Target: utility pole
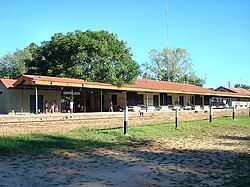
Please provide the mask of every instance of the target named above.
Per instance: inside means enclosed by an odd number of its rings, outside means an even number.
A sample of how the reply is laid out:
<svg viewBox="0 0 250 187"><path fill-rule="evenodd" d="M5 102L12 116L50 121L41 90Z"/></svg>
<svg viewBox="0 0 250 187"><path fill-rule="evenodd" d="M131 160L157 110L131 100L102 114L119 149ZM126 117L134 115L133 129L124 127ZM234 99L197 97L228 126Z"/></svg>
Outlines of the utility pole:
<svg viewBox="0 0 250 187"><path fill-rule="evenodd" d="M168 26L168 0L166 0L166 40L167 44L166 42L166 48L169 49L170 48L169 45L169 39Z"/></svg>

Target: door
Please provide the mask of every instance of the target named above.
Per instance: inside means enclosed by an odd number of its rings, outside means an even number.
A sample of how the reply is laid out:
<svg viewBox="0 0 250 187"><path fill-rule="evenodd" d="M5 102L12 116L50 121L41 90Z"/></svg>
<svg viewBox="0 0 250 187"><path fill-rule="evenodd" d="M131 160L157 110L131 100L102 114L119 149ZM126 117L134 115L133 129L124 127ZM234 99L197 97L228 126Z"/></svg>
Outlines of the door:
<svg viewBox="0 0 250 187"><path fill-rule="evenodd" d="M159 105L159 96L157 95L153 95L153 105L156 107L160 106Z"/></svg>
<svg viewBox="0 0 250 187"><path fill-rule="evenodd" d="M180 106L184 106L184 96L179 96L179 102Z"/></svg>
<svg viewBox="0 0 250 187"><path fill-rule="evenodd" d="M36 96L34 95L30 95L30 113L36 113ZM39 112L43 112L43 95L38 95L38 109L41 111Z"/></svg>
<svg viewBox="0 0 250 187"><path fill-rule="evenodd" d="M130 106L137 106L137 92L129 92L125 93L128 95L126 95L127 99L127 105Z"/></svg>
<svg viewBox="0 0 250 187"><path fill-rule="evenodd" d="M117 95L116 94L112 94L111 97L112 102L114 106L117 106Z"/></svg>
<svg viewBox="0 0 250 187"><path fill-rule="evenodd" d="M199 95L195 95L195 105L201 105L202 104L201 101L201 96Z"/></svg>

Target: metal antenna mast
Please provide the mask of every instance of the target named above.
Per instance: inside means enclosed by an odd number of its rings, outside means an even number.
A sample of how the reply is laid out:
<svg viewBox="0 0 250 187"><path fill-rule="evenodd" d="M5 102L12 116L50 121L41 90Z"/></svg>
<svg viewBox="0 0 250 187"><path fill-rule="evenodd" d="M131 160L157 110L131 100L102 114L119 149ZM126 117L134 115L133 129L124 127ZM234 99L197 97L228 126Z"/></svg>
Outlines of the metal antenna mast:
<svg viewBox="0 0 250 187"><path fill-rule="evenodd" d="M166 48L169 49L169 39L168 26L168 0L166 0L166 41L167 43Z"/></svg>
<svg viewBox="0 0 250 187"><path fill-rule="evenodd" d="M165 60L169 61L170 49L169 39L168 26L168 0L166 0L166 48L167 52L166 50L167 54L167 59ZM169 82L170 80L169 70L166 71L168 71L167 75L168 79Z"/></svg>

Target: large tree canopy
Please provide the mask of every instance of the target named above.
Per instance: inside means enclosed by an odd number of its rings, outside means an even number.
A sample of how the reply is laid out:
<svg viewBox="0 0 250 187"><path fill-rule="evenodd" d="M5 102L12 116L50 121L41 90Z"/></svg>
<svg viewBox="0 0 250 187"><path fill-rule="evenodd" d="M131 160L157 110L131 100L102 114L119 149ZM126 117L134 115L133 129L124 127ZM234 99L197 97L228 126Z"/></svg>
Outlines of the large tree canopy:
<svg viewBox="0 0 250 187"><path fill-rule="evenodd" d="M120 86L127 83L132 83L139 74L140 73L139 66L132 58L132 54L126 43L118 40L117 36L107 31L92 31L88 30L84 32L77 30L79 31L71 32L66 34L58 33L51 37L51 40L42 42L41 46L36 48L33 52L32 59L26 63L28 69L27 73L32 74L55 76L62 77L76 78L93 81L109 83Z"/></svg>
<svg viewBox="0 0 250 187"><path fill-rule="evenodd" d="M32 55L30 45L22 50L18 49L16 49L16 51L12 53L8 53L1 58L0 59L0 78L6 78L15 79L19 77L19 76L27 71L26 62L32 60Z"/></svg>
<svg viewBox="0 0 250 187"><path fill-rule="evenodd" d="M186 49L177 48L173 49L167 49L169 48L162 50L162 52L156 49L152 49L149 53L149 58L150 62L147 62L142 65L144 70L143 73L143 77L146 77L150 79L155 79L164 81L181 82L188 82L188 83L197 85L202 86L205 82L204 80L197 77L192 67L192 61L189 54Z"/></svg>

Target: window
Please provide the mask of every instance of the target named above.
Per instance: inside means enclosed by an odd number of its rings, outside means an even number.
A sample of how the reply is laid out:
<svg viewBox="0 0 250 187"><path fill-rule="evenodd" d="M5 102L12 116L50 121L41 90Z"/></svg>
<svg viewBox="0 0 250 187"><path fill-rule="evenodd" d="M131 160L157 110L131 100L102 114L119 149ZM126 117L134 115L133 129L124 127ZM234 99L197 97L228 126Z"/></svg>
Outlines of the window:
<svg viewBox="0 0 250 187"><path fill-rule="evenodd" d="M139 105L143 105L144 103L144 98L142 94L138 94L137 97L137 104Z"/></svg>
<svg viewBox="0 0 250 187"><path fill-rule="evenodd" d="M3 90L0 90L0 95L4 93Z"/></svg>
<svg viewBox="0 0 250 187"><path fill-rule="evenodd" d="M209 96L204 96L204 105L209 105Z"/></svg>
<svg viewBox="0 0 250 187"><path fill-rule="evenodd" d="M115 94L111 95L113 105L117 105L117 96L118 95Z"/></svg>
<svg viewBox="0 0 250 187"><path fill-rule="evenodd" d="M202 99L200 95L195 95L195 105L202 105Z"/></svg>
<svg viewBox="0 0 250 187"><path fill-rule="evenodd" d="M160 105L172 105L172 96L168 96L167 94L163 93L161 93L160 96Z"/></svg>
<svg viewBox="0 0 250 187"><path fill-rule="evenodd" d="M168 105L172 105L172 96L167 96L167 103Z"/></svg>

